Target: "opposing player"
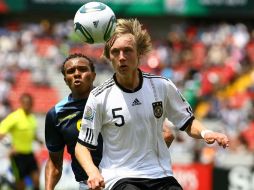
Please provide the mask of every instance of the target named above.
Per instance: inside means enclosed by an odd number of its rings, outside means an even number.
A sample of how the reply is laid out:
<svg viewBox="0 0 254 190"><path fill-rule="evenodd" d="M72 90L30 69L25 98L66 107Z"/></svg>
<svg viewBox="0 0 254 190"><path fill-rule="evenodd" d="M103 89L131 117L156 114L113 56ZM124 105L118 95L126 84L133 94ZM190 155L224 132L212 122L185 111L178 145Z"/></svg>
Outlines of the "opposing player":
<svg viewBox="0 0 254 190"><path fill-rule="evenodd" d="M45 127L45 137L46 143L49 153L49 159L47 160L45 172L45 190L53 190L60 179L62 174L63 156L65 146L67 146L68 153L71 155L72 161L71 165L75 176L76 181L80 183L80 190L88 189L87 184L86 186L87 175L79 164L75 156L74 151L78 136L84 109L88 96L93 87L93 82L96 76L93 61L82 54L72 54L66 58L62 65L62 74L67 85L70 89L71 93L49 110L46 116ZM102 139L99 135L98 144L96 151L92 151L93 160L96 166L98 166L101 159L102 151Z"/></svg>

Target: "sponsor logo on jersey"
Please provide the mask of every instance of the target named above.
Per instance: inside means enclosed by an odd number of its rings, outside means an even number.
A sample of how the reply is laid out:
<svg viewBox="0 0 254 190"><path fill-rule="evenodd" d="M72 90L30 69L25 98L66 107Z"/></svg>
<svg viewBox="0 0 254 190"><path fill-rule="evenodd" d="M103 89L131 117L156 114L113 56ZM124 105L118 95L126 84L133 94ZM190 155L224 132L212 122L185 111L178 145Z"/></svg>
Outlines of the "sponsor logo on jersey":
<svg viewBox="0 0 254 190"><path fill-rule="evenodd" d="M132 104L132 106L141 105L141 103L136 97Z"/></svg>
<svg viewBox="0 0 254 190"><path fill-rule="evenodd" d="M62 122L66 120L69 120L77 116L80 112L81 111L78 111L74 113L62 118L59 118L59 122Z"/></svg>
<svg viewBox="0 0 254 190"><path fill-rule="evenodd" d="M91 107L87 106L85 110L84 119L91 121L93 120L94 116L94 112Z"/></svg>
<svg viewBox="0 0 254 190"><path fill-rule="evenodd" d="M163 112L163 108L162 101L156 101L158 102L154 102L152 103L154 115L156 118L160 118L162 116Z"/></svg>

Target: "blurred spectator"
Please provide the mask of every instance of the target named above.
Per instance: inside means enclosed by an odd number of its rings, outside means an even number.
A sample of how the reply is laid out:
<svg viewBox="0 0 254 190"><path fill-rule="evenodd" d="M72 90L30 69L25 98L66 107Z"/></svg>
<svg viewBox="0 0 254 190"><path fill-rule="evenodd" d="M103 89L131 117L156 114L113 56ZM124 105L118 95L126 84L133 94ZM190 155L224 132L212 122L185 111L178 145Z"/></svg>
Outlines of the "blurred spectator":
<svg viewBox="0 0 254 190"><path fill-rule="evenodd" d="M5 135L10 134L12 139L12 147L10 151L10 157L12 164L12 170L15 177L16 189L21 190L25 190L26 186L25 181L25 177L29 176L32 180L33 184L33 190L39 190L39 168L36 161L33 151L32 145L34 140L36 140L42 144L44 143L37 137L36 130L37 122L35 117L32 112L33 100L32 96L28 94L23 94L20 98L21 107L16 110L8 115L0 124L0 139L4 137Z"/></svg>

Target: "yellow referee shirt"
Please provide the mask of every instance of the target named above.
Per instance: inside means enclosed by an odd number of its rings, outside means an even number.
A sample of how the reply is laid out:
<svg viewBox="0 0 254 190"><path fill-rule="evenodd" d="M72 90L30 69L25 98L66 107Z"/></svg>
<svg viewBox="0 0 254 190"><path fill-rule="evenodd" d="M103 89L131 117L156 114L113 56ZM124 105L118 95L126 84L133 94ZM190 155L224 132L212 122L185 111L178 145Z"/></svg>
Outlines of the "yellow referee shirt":
<svg viewBox="0 0 254 190"><path fill-rule="evenodd" d="M9 114L0 124L0 134L10 134L12 138L12 145L18 153L24 153L24 154L33 152L32 151L32 144L35 137L37 125L36 117L32 114L26 115L23 109L21 108L20 108L15 111Z"/></svg>

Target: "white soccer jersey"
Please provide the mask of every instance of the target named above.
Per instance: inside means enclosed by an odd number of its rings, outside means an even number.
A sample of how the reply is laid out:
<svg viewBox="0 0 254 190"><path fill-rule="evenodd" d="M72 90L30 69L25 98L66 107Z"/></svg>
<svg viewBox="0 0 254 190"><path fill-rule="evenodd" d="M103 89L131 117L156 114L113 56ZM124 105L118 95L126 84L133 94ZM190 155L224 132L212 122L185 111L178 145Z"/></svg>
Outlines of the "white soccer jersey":
<svg viewBox="0 0 254 190"><path fill-rule="evenodd" d="M96 88L92 90L85 107L81 130L79 136L78 142L90 148L95 149L97 145L97 138L100 131L102 135L104 144L103 147L103 156L100 165L100 169L106 183L106 189L110 189L119 179L128 177L143 178L160 178L168 176L172 176L172 172L170 156L165 142L162 136L162 126L163 122L166 117L180 130L184 130L188 124L192 121L194 117L189 104L185 100L175 86L170 80L157 76L151 74L140 72L140 84L138 88L133 91L125 89L117 83L115 76Z"/></svg>

